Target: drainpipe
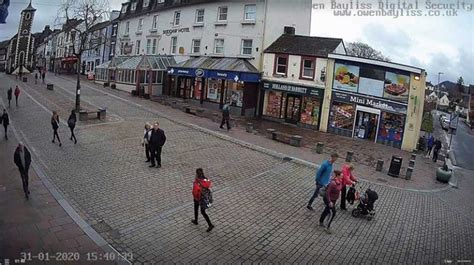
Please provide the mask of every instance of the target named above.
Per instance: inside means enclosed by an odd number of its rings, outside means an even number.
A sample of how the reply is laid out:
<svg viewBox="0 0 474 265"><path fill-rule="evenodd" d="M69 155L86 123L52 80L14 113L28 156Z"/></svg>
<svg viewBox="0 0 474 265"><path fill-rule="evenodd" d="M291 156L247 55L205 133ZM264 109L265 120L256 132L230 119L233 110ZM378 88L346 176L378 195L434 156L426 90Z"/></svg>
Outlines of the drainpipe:
<svg viewBox="0 0 474 265"><path fill-rule="evenodd" d="M270 0L264 0L264 4L265 6L264 10L263 29L262 40L261 51L260 49L261 54L259 62L259 70L263 75L263 63L264 55L265 39L266 33L267 27L266 29L267 22L268 2ZM254 116L259 116L260 110L260 100L261 102L263 96L261 92L262 92L262 88L261 83L257 86L257 104L255 110Z"/></svg>

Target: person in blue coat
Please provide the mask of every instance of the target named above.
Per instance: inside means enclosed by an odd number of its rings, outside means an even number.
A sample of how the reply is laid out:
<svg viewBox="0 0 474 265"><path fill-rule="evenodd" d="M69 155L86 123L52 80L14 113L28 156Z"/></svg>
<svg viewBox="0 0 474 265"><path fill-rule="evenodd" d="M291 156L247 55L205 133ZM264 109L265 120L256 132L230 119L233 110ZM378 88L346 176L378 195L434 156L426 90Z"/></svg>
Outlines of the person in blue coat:
<svg viewBox="0 0 474 265"><path fill-rule="evenodd" d="M335 153L334 152L329 160L325 160L316 172L315 180L315 184L316 186L315 191L312 196L307 205L307 209L312 210L313 212L312 204L319 194L319 192L322 187L326 187L330 182L331 172L332 174L333 169L333 165L337 159L339 154Z"/></svg>

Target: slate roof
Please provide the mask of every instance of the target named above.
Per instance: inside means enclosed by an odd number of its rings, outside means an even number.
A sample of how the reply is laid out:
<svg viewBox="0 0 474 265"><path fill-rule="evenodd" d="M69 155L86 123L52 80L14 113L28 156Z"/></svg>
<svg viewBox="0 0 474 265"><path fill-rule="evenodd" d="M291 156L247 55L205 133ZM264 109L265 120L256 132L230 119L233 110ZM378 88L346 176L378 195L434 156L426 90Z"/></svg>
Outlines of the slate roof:
<svg viewBox="0 0 474 265"><path fill-rule="evenodd" d="M212 2L216 2L216 0L166 0L160 4L157 0L150 0L148 7L143 7L143 0L130 0L122 4L122 8L125 4L127 6L125 12L121 12L119 19L124 20L135 17L145 14L149 13L153 13L164 10L172 8L176 8L185 6L205 3ZM136 8L133 12L131 9L131 6L133 2L137 3Z"/></svg>
<svg viewBox="0 0 474 265"><path fill-rule="evenodd" d="M94 31L105 28L106 27L108 26L113 22L109 21L106 21L98 23L91 27L90 27L89 31L93 32Z"/></svg>
<svg viewBox="0 0 474 265"><path fill-rule="evenodd" d="M242 72L259 73L258 69L257 69L250 63L246 59L236 58L218 58L206 57L202 57L192 58L183 62L177 64L176 67L189 68L198 68L212 70L231 71Z"/></svg>
<svg viewBox="0 0 474 265"><path fill-rule="evenodd" d="M1 42L0 43L0 49L3 48L7 48L9 44L10 40L6 40Z"/></svg>
<svg viewBox="0 0 474 265"><path fill-rule="evenodd" d="M317 37L297 35L287 34L283 34L267 48L264 52L269 53L278 53L285 54L300 55L320 57L328 57L328 53L333 53L335 50L343 41L342 39L336 38Z"/></svg>

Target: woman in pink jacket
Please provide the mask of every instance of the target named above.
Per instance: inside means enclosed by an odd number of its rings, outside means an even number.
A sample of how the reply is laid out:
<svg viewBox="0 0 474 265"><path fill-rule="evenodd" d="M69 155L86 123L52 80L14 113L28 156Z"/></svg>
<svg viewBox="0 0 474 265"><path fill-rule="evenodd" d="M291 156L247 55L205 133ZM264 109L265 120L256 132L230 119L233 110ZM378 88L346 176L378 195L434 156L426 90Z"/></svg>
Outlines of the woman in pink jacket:
<svg viewBox="0 0 474 265"><path fill-rule="evenodd" d="M352 164L348 165L347 164L342 167L342 183L341 198L341 202L340 206L341 210L347 210L346 205L347 186L352 186L356 181L357 183L357 179L353 174L354 167Z"/></svg>

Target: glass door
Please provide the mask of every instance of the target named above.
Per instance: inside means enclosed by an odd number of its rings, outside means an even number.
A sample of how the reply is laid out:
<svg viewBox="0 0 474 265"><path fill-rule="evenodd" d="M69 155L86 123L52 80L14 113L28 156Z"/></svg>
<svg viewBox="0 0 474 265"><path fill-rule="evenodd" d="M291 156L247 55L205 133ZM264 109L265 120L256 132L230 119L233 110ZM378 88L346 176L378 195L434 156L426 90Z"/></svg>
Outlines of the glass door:
<svg viewBox="0 0 474 265"><path fill-rule="evenodd" d="M301 96L287 94L287 100L285 119L286 122L295 124L299 121L300 117L301 101Z"/></svg>
<svg viewBox="0 0 474 265"><path fill-rule="evenodd" d="M356 116L354 130L354 137L362 139L366 139L375 142L377 134L378 128L379 118L379 114L362 111L358 110Z"/></svg>

